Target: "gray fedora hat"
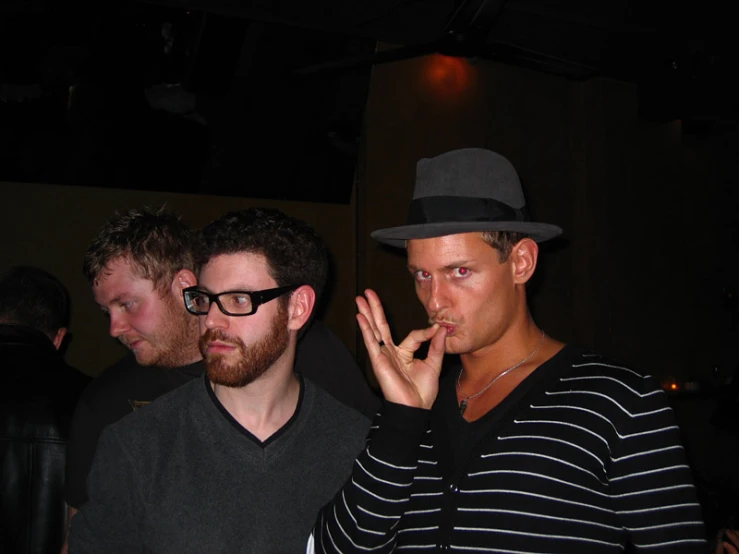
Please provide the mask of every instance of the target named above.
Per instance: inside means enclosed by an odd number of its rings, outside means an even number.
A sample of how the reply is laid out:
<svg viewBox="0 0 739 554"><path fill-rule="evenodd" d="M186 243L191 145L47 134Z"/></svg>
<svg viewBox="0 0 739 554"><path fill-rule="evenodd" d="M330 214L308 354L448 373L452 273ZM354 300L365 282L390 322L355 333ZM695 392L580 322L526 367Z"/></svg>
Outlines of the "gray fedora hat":
<svg viewBox="0 0 739 554"><path fill-rule="evenodd" d="M548 240L562 233L561 228L555 225L530 221L520 181L516 171L510 162L500 154L480 148L467 148L447 152L436 157L421 159L417 165L416 183L406 225L374 231L370 236L383 244L404 248L407 240L436 237L454 234L482 231L506 231L526 233L537 242Z"/></svg>

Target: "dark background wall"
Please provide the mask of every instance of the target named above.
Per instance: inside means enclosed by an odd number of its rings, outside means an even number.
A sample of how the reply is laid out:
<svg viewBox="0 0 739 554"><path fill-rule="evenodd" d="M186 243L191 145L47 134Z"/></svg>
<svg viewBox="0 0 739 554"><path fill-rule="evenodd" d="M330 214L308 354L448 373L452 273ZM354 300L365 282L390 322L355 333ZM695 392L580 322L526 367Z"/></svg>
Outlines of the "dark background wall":
<svg viewBox="0 0 739 554"><path fill-rule="evenodd" d="M359 215L360 285L377 288L398 336L423 325L426 317L415 299L403 256L367 241L368 231L402 223L412 194L416 160L459 147L487 147L506 155L519 170L534 218L563 226L564 237L543 248L538 279L531 288L533 310L538 321L553 337L592 346L664 379L709 379L717 365L723 373L737 364L735 312L728 294L737 284L736 243L736 134L692 135L684 132L680 121L658 124L640 117L636 86L606 79L577 81L490 62L425 58L378 67L373 74L366 124L366 161L360 176Z"/></svg>
<svg viewBox="0 0 739 554"><path fill-rule="evenodd" d="M167 202L197 227L228 210L254 204L280 207L312 223L326 238L335 258L337 287L324 315L328 323L363 362L355 331L353 296L368 285L380 292L397 337L424 324L425 316L415 299L402 254L381 248L368 238L371 230L403 223L412 193L416 160L454 148L475 146L491 148L507 156L519 170L534 218L562 225L565 237L543 248L538 280L531 286L533 311L545 331L559 339L593 346L665 379L709 378L717 365L725 372L736 364L734 306L725 291L736 285L736 134L696 135L685 133L679 121L656 123L640 117L636 86L606 79L578 81L488 61L429 57L375 67L372 76L354 194L350 204L291 202L101 188L3 183L6 210L0 224L3 239L0 266L22 263L37 264L59 275L71 288L75 301L73 341L68 360L93 375L122 352L105 336L105 321L94 306L79 269L83 252L96 229L115 208Z"/></svg>

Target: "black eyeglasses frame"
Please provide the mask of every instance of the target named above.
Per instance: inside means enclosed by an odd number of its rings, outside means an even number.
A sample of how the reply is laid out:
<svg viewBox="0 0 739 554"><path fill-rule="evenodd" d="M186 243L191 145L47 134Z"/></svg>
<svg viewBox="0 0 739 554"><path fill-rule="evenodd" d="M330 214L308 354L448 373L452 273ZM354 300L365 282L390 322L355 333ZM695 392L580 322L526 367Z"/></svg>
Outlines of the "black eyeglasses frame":
<svg viewBox="0 0 739 554"><path fill-rule="evenodd" d="M188 298L189 293L196 292L207 297L211 306L215 303L221 312L225 315L236 317L249 316L257 312L259 306L266 303L287 293L293 291L301 285L291 285L287 286L279 287L257 291L230 290L219 293L210 293L201 289L197 285L183 289L183 298L185 305L187 311L194 315L207 315L209 311L200 311L191 307ZM221 303L219 297L226 294L235 294L233 293L245 294L251 298L252 310L247 313L233 313L226 310Z"/></svg>

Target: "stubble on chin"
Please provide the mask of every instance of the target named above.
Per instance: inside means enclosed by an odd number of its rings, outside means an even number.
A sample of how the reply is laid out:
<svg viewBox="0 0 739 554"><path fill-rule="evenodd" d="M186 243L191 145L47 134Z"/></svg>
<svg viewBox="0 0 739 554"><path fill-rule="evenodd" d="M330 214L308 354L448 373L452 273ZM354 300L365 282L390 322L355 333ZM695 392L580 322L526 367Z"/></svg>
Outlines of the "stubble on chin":
<svg viewBox="0 0 739 554"><path fill-rule="evenodd" d="M197 358L196 338L198 334L197 319L173 307L167 320L167 324L160 329L158 334L148 338L140 337L136 339L142 343L136 350L124 343L124 345L132 351L138 364L147 367L151 366L166 369L180 367L190 364Z"/></svg>

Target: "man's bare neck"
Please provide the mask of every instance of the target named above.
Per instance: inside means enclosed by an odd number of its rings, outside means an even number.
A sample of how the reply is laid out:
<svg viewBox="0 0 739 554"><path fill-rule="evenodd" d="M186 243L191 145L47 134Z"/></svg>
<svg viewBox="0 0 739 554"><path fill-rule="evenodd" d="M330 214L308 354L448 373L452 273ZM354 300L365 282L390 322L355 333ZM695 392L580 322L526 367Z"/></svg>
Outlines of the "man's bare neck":
<svg viewBox="0 0 739 554"><path fill-rule="evenodd" d="M542 341L544 333L529 316L521 324L511 328L494 343L486 346L476 351L459 355L464 371L468 379L485 379L505 371L523 360L528 361L536 361L530 358L540 359L538 355L545 345L546 340Z"/></svg>

